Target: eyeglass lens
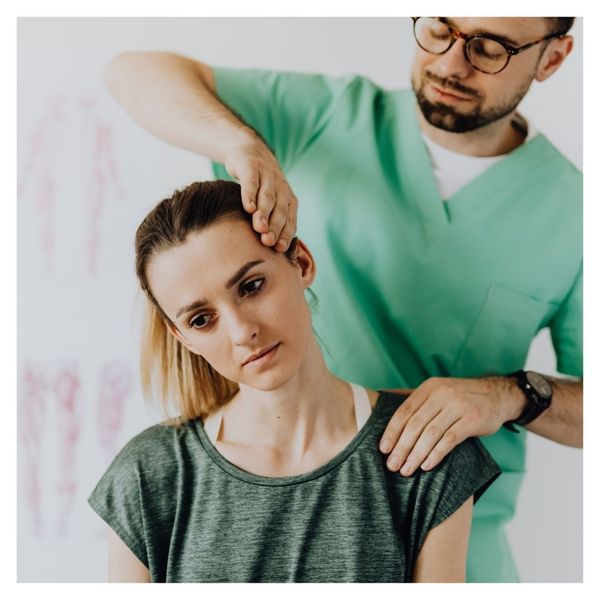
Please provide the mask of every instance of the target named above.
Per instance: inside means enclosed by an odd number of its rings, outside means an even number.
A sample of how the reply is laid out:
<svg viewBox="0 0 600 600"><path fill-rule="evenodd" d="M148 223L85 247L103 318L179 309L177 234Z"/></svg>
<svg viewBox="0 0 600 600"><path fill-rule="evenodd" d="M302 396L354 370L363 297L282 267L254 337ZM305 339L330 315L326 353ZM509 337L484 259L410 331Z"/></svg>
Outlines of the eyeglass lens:
<svg viewBox="0 0 600 600"><path fill-rule="evenodd" d="M505 65L509 57L507 51L498 41L485 37L473 37L467 44L467 56L472 65L478 70L492 74L500 71ZM437 19L426 17L420 17L415 24L415 36L419 45L428 52L435 54L442 54L447 51L453 41L454 37L449 27Z"/></svg>

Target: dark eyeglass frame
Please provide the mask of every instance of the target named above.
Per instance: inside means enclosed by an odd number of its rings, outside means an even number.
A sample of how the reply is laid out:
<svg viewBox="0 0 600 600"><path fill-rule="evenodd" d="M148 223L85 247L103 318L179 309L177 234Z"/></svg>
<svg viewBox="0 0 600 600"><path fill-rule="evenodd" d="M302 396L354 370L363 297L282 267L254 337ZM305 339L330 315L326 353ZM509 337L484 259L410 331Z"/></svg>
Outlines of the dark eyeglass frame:
<svg viewBox="0 0 600 600"><path fill-rule="evenodd" d="M433 19L433 17L411 17L413 21L413 33L415 40L419 46L428 53L436 55L441 55L447 52L459 38L465 41L464 52L465 58L474 69L486 74L497 74L504 70L512 57L542 42L556 38L562 39L568 33L565 31L552 33L538 40L516 47L509 44L501 38L492 34L466 34L455 29L442 21L438 21L447 27L452 37L448 46L443 52L432 52L421 45L417 37L416 26L418 20L422 18L429 18ZM491 40L500 44L507 51L507 57L504 66L497 71L491 73L480 69L471 62L468 53L468 46L472 39L490 39Z"/></svg>

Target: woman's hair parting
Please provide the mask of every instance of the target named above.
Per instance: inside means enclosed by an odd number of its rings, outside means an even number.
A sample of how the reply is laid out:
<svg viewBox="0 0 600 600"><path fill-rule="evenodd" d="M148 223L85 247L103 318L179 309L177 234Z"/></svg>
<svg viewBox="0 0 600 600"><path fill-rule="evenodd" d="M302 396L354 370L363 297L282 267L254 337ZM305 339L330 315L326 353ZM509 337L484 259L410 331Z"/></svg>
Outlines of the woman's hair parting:
<svg viewBox="0 0 600 600"><path fill-rule="evenodd" d="M148 267L151 261L158 253L183 244L190 233L197 232L223 220L244 220L251 224L253 218L243 209L240 184L228 181L219 180L193 183L158 203L138 227L135 238L135 266L138 279L146 298L146 306L142 337L141 359L141 383L145 397L159 402L170 424L177 425L194 418L204 418L217 408L230 400L240 387L216 372L205 359L191 352L169 332L167 324L170 320L160 307L153 294L148 281ZM296 245L294 240L286 254L291 261Z"/></svg>

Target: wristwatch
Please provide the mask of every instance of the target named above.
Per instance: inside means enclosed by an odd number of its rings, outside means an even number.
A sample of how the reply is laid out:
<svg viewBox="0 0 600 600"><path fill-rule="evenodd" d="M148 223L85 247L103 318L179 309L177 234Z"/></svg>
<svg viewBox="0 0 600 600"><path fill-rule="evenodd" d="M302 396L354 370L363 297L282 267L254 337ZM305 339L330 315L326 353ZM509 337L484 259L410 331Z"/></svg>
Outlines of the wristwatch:
<svg viewBox="0 0 600 600"><path fill-rule="evenodd" d="M506 376L516 378L519 387L525 395L527 401L527 405L521 414L517 419L504 423L504 426L511 431L518 432L514 425L515 424L523 426L530 423L535 419L551 405L553 390L550 382L541 375L535 372L519 370Z"/></svg>

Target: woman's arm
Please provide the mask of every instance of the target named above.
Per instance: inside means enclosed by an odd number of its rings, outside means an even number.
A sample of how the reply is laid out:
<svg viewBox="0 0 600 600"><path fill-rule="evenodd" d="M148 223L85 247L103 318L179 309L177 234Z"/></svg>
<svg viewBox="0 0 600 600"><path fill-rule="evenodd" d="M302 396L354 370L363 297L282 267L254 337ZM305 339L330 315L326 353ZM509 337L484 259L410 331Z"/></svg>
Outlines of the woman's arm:
<svg viewBox="0 0 600 600"><path fill-rule="evenodd" d="M473 497L470 497L461 507L445 520L428 532L417 559L413 573L412 582L466 582L466 563L469 537L471 525L473 504Z"/></svg>
<svg viewBox="0 0 600 600"><path fill-rule="evenodd" d="M150 574L147 568L135 555L114 531L110 528L109 532L108 555L108 582L124 582L151 583Z"/></svg>

